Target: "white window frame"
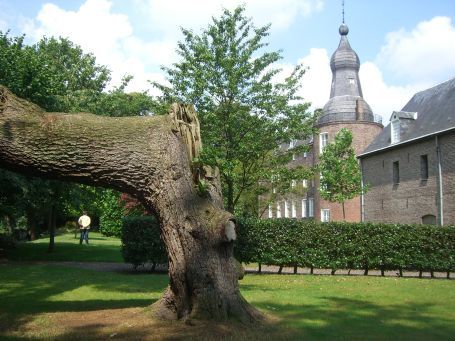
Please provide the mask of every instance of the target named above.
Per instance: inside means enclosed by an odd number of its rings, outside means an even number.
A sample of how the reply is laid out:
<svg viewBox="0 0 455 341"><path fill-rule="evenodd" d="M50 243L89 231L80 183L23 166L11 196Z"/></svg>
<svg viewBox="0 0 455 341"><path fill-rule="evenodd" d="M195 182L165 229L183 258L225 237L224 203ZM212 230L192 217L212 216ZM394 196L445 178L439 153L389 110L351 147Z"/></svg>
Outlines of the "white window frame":
<svg viewBox="0 0 455 341"><path fill-rule="evenodd" d="M291 188L295 188L296 186L296 180L291 180Z"/></svg>
<svg viewBox="0 0 455 341"><path fill-rule="evenodd" d="M307 188L308 186L308 180L307 179L303 179L302 182L302 186L303 188Z"/></svg>
<svg viewBox="0 0 455 341"><path fill-rule="evenodd" d="M297 214L296 209L296 204L295 200L292 200L291 205L291 216L292 218L296 218Z"/></svg>
<svg viewBox="0 0 455 341"><path fill-rule="evenodd" d="M394 144L400 142L400 123L399 119L395 119L393 120L392 120L390 125L391 129L391 144Z"/></svg>
<svg viewBox="0 0 455 341"><path fill-rule="evenodd" d="M285 213L284 211L285 218L289 218L289 207L288 202L286 199L284 202L284 209Z"/></svg>
<svg viewBox="0 0 455 341"><path fill-rule="evenodd" d="M281 206L280 202L277 202L276 206L277 208L276 214L276 218L281 218Z"/></svg>
<svg viewBox="0 0 455 341"><path fill-rule="evenodd" d="M307 199L302 199L302 209L301 216L302 218L306 218L307 216Z"/></svg>
<svg viewBox="0 0 455 341"><path fill-rule="evenodd" d="M308 216L310 217L314 217L314 200L313 198L309 198L308 201Z"/></svg>
<svg viewBox="0 0 455 341"><path fill-rule="evenodd" d="M321 209L321 222L329 222L330 220L330 209Z"/></svg>
<svg viewBox="0 0 455 341"><path fill-rule="evenodd" d="M319 145L320 153L321 155L323 151L326 146L327 146L329 138L327 132L323 132L319 134Z"/></svg>
<svg viewBox="0 0 455 341"><path fill-rule="evenodd" d="M268 218L273 218L273 211L272 204L269 204L268 207Z"/></svg>

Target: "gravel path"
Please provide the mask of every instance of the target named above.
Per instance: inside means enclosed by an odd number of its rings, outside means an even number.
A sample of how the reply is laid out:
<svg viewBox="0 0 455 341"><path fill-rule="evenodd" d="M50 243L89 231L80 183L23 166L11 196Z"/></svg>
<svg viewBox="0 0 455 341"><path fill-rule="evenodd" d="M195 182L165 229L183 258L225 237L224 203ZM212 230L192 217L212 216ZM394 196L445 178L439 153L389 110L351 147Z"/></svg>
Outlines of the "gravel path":
<svg viewBox="0 0 455 341"><path fill-rule="evenodd" d="M43 261L39 261L35 262L9 262L7 263L26 264L48 264L87 269L105 272L113 272L130 274L151 273L166 273L168 268L164 265L157 265L155 271L151 271L151 265L140 266L136 270L131 264L123 263L101 262L84 262L62 261L55 262L51 261L47 262ZM341 269L336 271L335 275L364 276L364 270L353 270ZM278 274L279 266L272 266L262 265L262 274ZM244 264L245 272L254 274L258 273L258 269L257 265L254 266ZM313 275L331 275L331 270L329 269L314 269ZM402 277L415 278L419 277L419 272L404 271ZM297 268L297 274L306 275L312 274L309 268ZM443 279L447 279L447 273L443 272L434 272L434 278ZM282 271L282 275L294 273L294 267L283 267ZM398 275L397 271L385 271L385 276L390 277L397 277ZM367 276L381 276L381 272L378 270L370 270ZM422 272L422 278L431 278L431 272ZM450 279L455 279L455 274L450 272Z"/></svg>

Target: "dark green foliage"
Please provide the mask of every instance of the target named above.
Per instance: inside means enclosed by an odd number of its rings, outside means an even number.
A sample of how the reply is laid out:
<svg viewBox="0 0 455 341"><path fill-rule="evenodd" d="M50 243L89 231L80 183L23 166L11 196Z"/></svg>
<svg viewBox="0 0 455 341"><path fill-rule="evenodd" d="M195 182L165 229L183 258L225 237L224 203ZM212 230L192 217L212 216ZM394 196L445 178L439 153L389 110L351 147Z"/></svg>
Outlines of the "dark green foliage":
<svg viewBox="0 0 455 341"><path fill-rule="evenodd" d="M160 237L160 230L158 221L154 217L146 216L135 216L133 217L126 217L123 219L122 234L121 238L122 242L122 248L121 252L125 262L133 264L135 268L146 263L151 263L154 269L156 264L167 264L167 255L164 244Z"/></svg>
<svg viewBox="0 0 455 341"><path fill-rule="evenodd" d="M446 226L386 224L334 222L328 223L321 223L310 220L280 219L245 219L239 218L237 222L238 241L235 249L237 260L244 262L255 262L263 264L307 267L311 268L350 269L409 270L428 271L455 271L455 226Z"/></svg>
<svg viewBox="0 0 455 341"><path fill-rule="evenodd" d="M5 256L7 251L14 248L16 245L16 241L14 237L10 234L6 233L2 233L0 230L0 259L4 256Z"/></svg>
<svg viewBox="0 0 455 341"><path fill-rule="evenodd" d="M124 216L124 206L120 199L121 193L111 189L107 189L103 191L99 205L101 206L102 214L100 218L100 231L103 235L108 236L121 237L122 233L122 220Z"/></svg>

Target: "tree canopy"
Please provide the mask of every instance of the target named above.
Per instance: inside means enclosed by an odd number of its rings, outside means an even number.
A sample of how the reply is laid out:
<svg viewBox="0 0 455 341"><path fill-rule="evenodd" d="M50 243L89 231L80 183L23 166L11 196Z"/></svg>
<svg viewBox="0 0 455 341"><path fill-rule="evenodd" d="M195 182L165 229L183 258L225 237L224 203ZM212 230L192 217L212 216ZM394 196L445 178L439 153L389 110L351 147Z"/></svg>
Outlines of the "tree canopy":
<svg viewBox="0 0 455 341"><path fill-rule="evenodd" d="M132 77L126 75L121 84L106 92L106 87L110 78L110 71L104 66L97 64L95 55L84 53L82 49L67 39L61 38L43 38L34 45L25 45L24 36L12 37L7 33L0 33L0 84L7 86L12 92L39 105L47 111L59 111L74 112L87 111L102 115L113 116L130 116L147 115L154 110L154 102L147 92L126 93L125 89ZM105 207L103 199L112 196L120 197L120 193L109 192L106 196L102 191L84 186L24 176L0 169L0 184L6 184L0 187L0 222L7 220L6 224L9 229L23 216L27 217L27 227L33 233L38 222L48 220L49 211L53 206L53 214L70 217L80 214L82 209L89 209L92 214L104 214L95 206L96 201ZM109 207L106 211L121 210L121 208ZM106 200L113 204L115 200Z"/></svg>
<svg viewBox="0 0 455 341"><path fill-rule="evenodd" d="M221 176L223 191L227 209L232 213L241 200L257 196L263 189L258 185L260 180L269 179L275 174L284 172L293 154L304 150L302 146L291 151L278 149L278 145L298 139L302 140L312 133L313 115L308 111L309 105L297 94L305 71L302 65L298 65L282 82L278 81L282 70L275 65L281 58L280 51L264 52L264 48L268 45L265 40L269 34L270 25L256 28L250 19L246 17L244 7L239 7L232 11L224 10L220 18L213 18L211 23L199 35L187 29L182 29L184 40L179 42L177 51L181 60L169 67L164 67L170 86L154 83L163 93L161 100L168 103L175 101L194 104L198 112L201 124L201 133L204 143L200 160L193 161L218 167ZM297 167L293 174L297 178L302 176Z"/></svg>

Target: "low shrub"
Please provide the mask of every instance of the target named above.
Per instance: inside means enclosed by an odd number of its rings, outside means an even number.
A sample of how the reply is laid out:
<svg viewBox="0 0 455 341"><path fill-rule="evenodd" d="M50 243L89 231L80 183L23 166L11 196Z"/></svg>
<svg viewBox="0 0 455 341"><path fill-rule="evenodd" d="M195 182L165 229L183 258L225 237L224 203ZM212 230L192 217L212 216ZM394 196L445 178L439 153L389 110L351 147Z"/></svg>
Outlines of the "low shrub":
<svg viewBox="0 0 455 341"><path fill-rule="evenodd" d="M121 194L119 192L112 190L108 189L103 191L101 203L102 211L100 218L100 223L99 230L103 235L108 236L121 237L122 233L122 220L124 216L124 205L121 203L120 198Z"/></svg>
<svg viewBox="0 0 455 341"><path fill-rule="evenodd" d="M141 265L148 263L152 263L152 269L154 269L157 264L167 264L167 255L164 244L160 237L160 230L158 221L154 217L146 216L132 216L123 218L121 238L122 244L121 251L124 261L132 264L136 268Z"/></svg>

